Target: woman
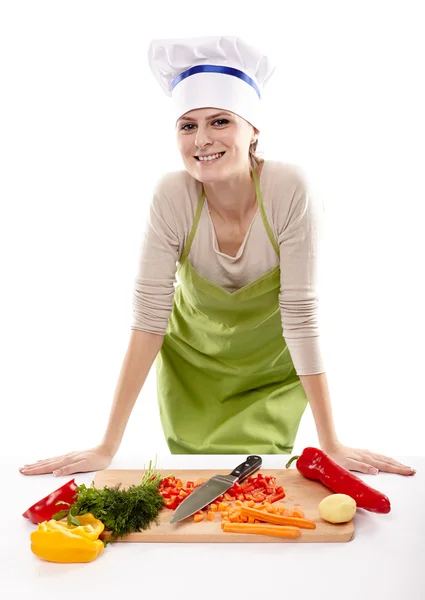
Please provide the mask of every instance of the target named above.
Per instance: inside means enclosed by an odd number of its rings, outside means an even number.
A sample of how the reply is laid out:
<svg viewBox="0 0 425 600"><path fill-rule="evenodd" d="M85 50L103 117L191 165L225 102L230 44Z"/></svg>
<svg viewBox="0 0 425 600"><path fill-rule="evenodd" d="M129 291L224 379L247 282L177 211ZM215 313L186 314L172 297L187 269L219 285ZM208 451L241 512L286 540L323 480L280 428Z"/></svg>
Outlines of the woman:
<svg viewBox="0 0 425 600"><path fill-rule="evenodd" d="M118 449L132 409L150 369L156 359L160 415L167 443L172 453L268 454L291 453L303 411L310 403L322 449L347 468L365 473L385 471L409 475L415 471L391 458L345 446L338 440L333 424L328 387L320 349L317 319L316 269L317 257L317 215L302 174L293 165L261 160L254 155L261 126L261 90L273 72L269 59L239 38L225 37L153 41L149 53L150 68L166 93L172 97L175 110L177 142L186 170L165 175L157 186L151 206L135 285L133 329L115 394L108 426L101 444L87 451L75 452L29 465L20 472L30 475L52 472L59 476L107 468ZM179 285L174 287L177 272Z"/></svg>

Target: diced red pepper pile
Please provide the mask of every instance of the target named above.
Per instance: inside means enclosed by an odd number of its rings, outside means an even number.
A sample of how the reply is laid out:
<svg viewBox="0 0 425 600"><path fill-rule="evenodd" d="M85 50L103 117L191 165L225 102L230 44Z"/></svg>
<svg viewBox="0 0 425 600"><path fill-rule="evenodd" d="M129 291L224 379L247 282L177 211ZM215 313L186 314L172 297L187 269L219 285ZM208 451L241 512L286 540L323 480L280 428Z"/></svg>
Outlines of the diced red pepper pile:
<svg viewBox="0 0 425 600"><path fill-rule="evenodd" d="M158 492L163 496L165 506L174 511L184 499L197 487L202 484L195 485L193 481L189 481L184 485L183 481L173 476L169 476L161 480Z"/></svg>
<svg viewBox="0 0 425 600"><path fill-rule="evenodd" d="M233 486L215 501L220 502L225 499L230 501L237 500L244 501L252 500L257 503L266 502L273 503L285 497L285 493L283 487L275 485L276 478L272 476L265 476L261 474L257 474L248 478L242 483L235 482ZM171 475L160 482L159 493L163 496L165 505L168 509L175 510L179 505L191 492L202 484L188 481L185 485L182 480Z"/></svg>

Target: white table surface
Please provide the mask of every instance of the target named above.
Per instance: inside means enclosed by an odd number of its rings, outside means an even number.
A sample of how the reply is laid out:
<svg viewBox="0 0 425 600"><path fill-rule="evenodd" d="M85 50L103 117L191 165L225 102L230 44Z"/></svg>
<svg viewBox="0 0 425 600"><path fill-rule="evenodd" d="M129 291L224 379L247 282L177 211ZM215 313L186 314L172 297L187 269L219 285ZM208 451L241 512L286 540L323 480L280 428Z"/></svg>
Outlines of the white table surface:
<svg viewBox="0 0 425 600"><path fill-rule="evenodd" d="M390 514L380 515L358 510L355 516L355 538L347 543L249 544L219 543L175 543L118 543L107 546L99 558L88 564L53 564L39 559L30 551L30 534L37 526L21 516L28 507L75 476L77 485L91 483L95 473L83 473L62 477L50 475L24 476L17 471L26 459L19 457L0 459L4 474L0 504L2 519L0 542L0 599L11 600L18 598L41 599L101 598L105 600L127 595L139 599L214 599L218 597L249 600L265 599L364 600L425 600L425 457L393 456L398 460L415 468L418 473L409 477L384 473L376 475L358 475L365 481L389 496L392 507ZM246 456L174 456L157 457L157 467L162 470L185 468L232 469ZM109 468L140 469L153 457L127 457L117 455ZM286 456L263 456L263 468L285 468Z"/></svg>

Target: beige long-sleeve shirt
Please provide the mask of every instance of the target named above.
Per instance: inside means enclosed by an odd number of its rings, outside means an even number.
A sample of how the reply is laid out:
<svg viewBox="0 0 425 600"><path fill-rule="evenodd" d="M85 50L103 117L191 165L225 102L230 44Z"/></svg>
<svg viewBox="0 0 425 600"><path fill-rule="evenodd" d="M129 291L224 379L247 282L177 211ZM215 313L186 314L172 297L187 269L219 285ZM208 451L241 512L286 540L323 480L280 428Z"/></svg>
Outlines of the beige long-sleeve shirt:
<svg viewBox="0 0 425 600"><path fill-rule="evenodd" d="M297 166L275 161L265 161L259 178L266 215L280 249L280 260L273 248L258 209L252 221L237 255L233 257L220 252L207 202L205 202L188 258L201 276L232 292L262 276L280 263L280 286L279 301L283 334L298 375L318 374L325 371L320 345L318 318L317 274L321 223L321 212L312 199L305 178ZM173 305L177 263L188 240L202 188L200 183L185 170L165 174L157 184L153 196L143 238L133 296L133 320L131 328L164 335Z"/></svg>

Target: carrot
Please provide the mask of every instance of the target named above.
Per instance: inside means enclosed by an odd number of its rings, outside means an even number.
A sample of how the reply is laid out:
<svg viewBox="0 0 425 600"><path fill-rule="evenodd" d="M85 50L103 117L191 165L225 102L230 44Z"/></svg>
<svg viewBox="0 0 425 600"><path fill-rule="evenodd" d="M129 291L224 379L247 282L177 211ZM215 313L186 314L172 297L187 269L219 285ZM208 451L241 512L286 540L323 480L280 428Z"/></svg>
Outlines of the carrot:
<svg viewBox="0 0 425 600"><path fill-rule="evenodd" d="M208 511L207 516L207 520L209 521L213 521L215 516L215 512L211 511Z"/></svg>
<svg viewBox="0 0 425 600"><path fill-rule="evenodd" d="M194 522L199 522L203 521L204 517L204 514L196 513L194 516Z"/></svg>
<svg viewBox="0 0 425 600"><path fill-rule="evenodd" d="M305 515L302 509L298 507L294 507L293 511L293 515L294 517L303 518L305 517Z"/></svg>
<svg viewBox="0 0 425 600"><path fill-rule="evenodd" d="M296 527L285 527L274 525L255 524L245 523L229 523L225 522L222 528L224 532L233 533L258 534L286 538L297 538L300 534L300 529Z"/></svg>
<svg viewBox="0 0 425 600"><path fill-rule="evenodd" d="M282 525L291 526L308 529L316 529L316 523L312 521L301 518L291 517L275 514L268 513L267 511L259 511L255 509L243 506L241 509L241 514L244 516L251 516L259 520L263 521L277 525Z"/></svg>
<svg viewBox="0 0 425 600"><path fill-rule="evenodd" d="M210 511L215 512L217 512L218 508L216 504L212 504L210 507Z"/></svg>

